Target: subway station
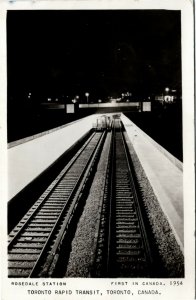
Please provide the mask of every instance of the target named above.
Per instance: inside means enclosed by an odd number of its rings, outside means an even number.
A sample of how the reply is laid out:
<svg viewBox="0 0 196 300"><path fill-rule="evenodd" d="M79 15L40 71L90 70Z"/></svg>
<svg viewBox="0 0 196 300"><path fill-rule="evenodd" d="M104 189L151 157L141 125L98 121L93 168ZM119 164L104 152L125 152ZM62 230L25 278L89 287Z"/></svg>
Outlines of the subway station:
<svg viewBox="0 0 196 300"><path fill-rule="evenodd" d="M7 138L8 152L8 277L13 278L77 277L88 278L184 278L184 220L182 121L181 38L180 15L179 11L151 11L72 10L68 11L9 11L7 17L8 87L8 134ZM25 35L24 24L28 30L28 36Z"/></svg>

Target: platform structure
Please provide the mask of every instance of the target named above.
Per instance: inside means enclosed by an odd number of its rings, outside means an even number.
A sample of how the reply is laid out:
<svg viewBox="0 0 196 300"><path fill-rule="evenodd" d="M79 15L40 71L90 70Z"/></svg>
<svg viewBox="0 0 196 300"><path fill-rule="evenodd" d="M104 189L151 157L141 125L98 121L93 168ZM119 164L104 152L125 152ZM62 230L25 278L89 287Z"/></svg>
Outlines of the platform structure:
<svg viewBox="0 0 196 300"><path fill-rule="evenodd" d="M127 133L128 138L127 143L131 143L135 151L145 173L164 213L171 227L182 252L183 252L184 245L183 202L183 164L166 150L146 134L122 113L121 118Z"/></svg>
<svg viewBox="0 0 196 300"><path fill-rule="evenodd" d="M96 115L92 115L84 118L44 132L8 144L8 200L12 199L16 195L24 188L35 179L52 164L67 150L92 128L93 121L96 117Z"/></svg>
<svg viewBox="0 0 196 300"><path fill-rule="evenodd" d="M130 120L125 115L121 114L121 119L126 131L126 138L127 142L134 150L153 191L156 196L163 211L172 229L178 243L183 253L183 178L182 163L169 153L146 134ZM25 187L35 179L52 164L68 149L90 130L97 115L92 115L58 128L18 141L8 145L8 200L10 200L16 195Z"/></svg>

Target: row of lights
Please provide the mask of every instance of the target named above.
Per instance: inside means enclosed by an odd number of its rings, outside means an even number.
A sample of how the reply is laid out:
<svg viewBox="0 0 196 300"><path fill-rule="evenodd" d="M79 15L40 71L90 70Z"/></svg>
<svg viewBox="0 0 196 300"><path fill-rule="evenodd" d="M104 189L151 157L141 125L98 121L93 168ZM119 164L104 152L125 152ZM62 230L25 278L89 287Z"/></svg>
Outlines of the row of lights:
<svg viewBox="0 0 196 300"><path fill-rule="evenodd" d="M72 102L75 104L77 101L78 103L79 97L77 94L73 100L72 98ZM89 95L90 95L87 91L85 94L87 101L88 104L89 102Z"/></svg>
<svg viewBox="0 0 196 300"><path fill-rule="evenodd" d="M170 88L168 87L166 87L165 90L165 92L168 92L166 93L170 92ZM176 93L178 91L175 89L171 89L172 94L173 93Z"/></svg>
<svg viewBox="0 0 196 300"><path fill-rule="evenodd" d="M132 93L128 92L124 93L121 94L123 100L124 97L131 97L132 95ZM75 98L72 99L73 104L74 103L77 103L79 99L79 96L77 95L76 94ZM89 102L89 96L90 96L89 92L86 92L85 95L87 101L87 105ZM165 90L166 93L169 93L170 89L169 87L166 87ZM32 94L30 91L28 94L28 99L31 99ZM48 98L47 101L50 102L53 100L50 98ZM57 98L56 97L55 102L57 102L60 100ZM103 101L100 99L97 101L100 103ZM171 90L172 93L176 92L176 90ZM112 97L108 97L111 99L112 99ZM150 97L147 98L150 100ZM128 99L127 102L129 101Z"/></svg>
<svg viewBox="0 0 196 300"><path fill-rule="evenodd" d="M127 97L127 96L130 97L132 96L132 93L128 92L124 93L121 94L122 98Z"/></svg>
<svg viewBox="0 0 196 300"><path fill-rule="evenodd" d="M78 95L76 96L75 97L72 101L75 105L76 102L78 102L79 96ZM85 94L87 101L87 105L89 102L89 95L90 95L88 92L86 93ZM100 99L99 98L98 103L101 103L103 101Z"/></svg>
<svg viewBox="0 0 196 300"><path fill-rule="evenodd" d="M132 96L132 93L128 92L124 93L121 94L122 98L127 97L128 95L128 97ZM79 99L79 96L77 95L76 94L75 98L72 99L73 104L74 103L77 103ZM90 94L87 92L86 91L85 96L87 101L87 105L89 102L89 98ZM47 102L51 102L53 100L50 98L46 99L49 101ZM100 99L99 98L98 103L100 103L103 101ZM58 98L56 98L55 101L58 102ZM113 98L111 97L110 97L111 99Z"/></svg>
<svg viewBox="0 0 196 300"><path fill-rule="evenodd" d="M78 102L79 98L79 95L76 95L75 98L72 99L73 104L74 103ZM91 95L87 92L86 91L85 95L87 99L87 104L89 101L89 95ZM47 101L50 102L53 100L50 98L48 98ZM56 98L55 101L58 102L58 98Z"/></svg>

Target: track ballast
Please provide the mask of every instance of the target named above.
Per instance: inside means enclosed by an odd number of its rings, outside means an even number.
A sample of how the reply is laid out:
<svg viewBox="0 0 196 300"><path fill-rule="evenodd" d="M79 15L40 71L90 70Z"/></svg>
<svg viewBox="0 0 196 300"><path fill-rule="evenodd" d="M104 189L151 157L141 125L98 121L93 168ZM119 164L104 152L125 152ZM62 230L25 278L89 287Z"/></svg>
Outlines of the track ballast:
<svg viewBox="0 0 196 300"><path fill-rule="evenodd" d="M43 194L36 202L19 223L12 231L9 235L8 256L8 263L9 277L46 277L51 276L55 268L56 261L60 250L61 243L71 227L71 221L74 214L81 201L82 196L88 181L98 160L99 153L104 142L105 134L99 132L92 135L81 149L77 153Z"/></svg>
<svg viewBox="0 0 196 300"><path fill-rule="evenodd" d="M108 174L106 178L105 190L102 207L102 213L100 219L100 226L95 257L94 266L92 272L92 276L97 277L147 277L151 275L151 270L152 258L147 235L141 212L140 205L130 165L128 150L124 138L120 120L116 119L112 134L113 134L108 165Z"/></svg>
<svg viewBox="0 0 196 300"><path fill-rule="evenodd" d="M81 148L64 168L57 177L35 203L9 235L8 256L8 263L9 277L55 277L59 258L64 248L66 238L76 225L83 209L85 210L85 203L92 182L108 130L101 130L93 133ZM126 144L120 119L117 117L112 120L111 142L107 165L107 170L105 180L105 184L101 208L97 214L100 214L98 230L95 234L96 238L96 249L92 256L93 263L90 267L89 276L94 277L151 277L153 268L152 254L148 238L146 227L143 220L143 212L140 206L140 202L134 181L128 148ZM71 251L71 247L67 244L67 252ZM69 252L64 255L69 257Z"/></svg>

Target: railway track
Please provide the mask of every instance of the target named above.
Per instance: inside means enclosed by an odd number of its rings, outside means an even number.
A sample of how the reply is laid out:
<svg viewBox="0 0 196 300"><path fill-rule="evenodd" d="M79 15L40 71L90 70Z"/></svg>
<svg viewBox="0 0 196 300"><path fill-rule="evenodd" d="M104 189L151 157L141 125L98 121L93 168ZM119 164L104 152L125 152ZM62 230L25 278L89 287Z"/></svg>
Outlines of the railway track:
<svg viewBox="0 0 196 300"><path fill-rule="evenodd" d="M51 277L55 269L63 241L70 230L74 216L79 209L83 196L94 171L103 145L106 133L98 132L93 134L60 173L57 177L35 203L9 235L8 254L8 277Z"/></svg>
<svg viewBox="0 0 196 300"><path fill-rule="evenodd" d="M123 134L121 129L120 120L116 119L113 131L113 135L110 153L110 157L108 161L108 170L106 178L101 217L97 242L97 247L94 259L94 265L92 271L92 277L147 277L151 275L152 258L147 236L134 183L129 161L128 153Z"/></svg>

